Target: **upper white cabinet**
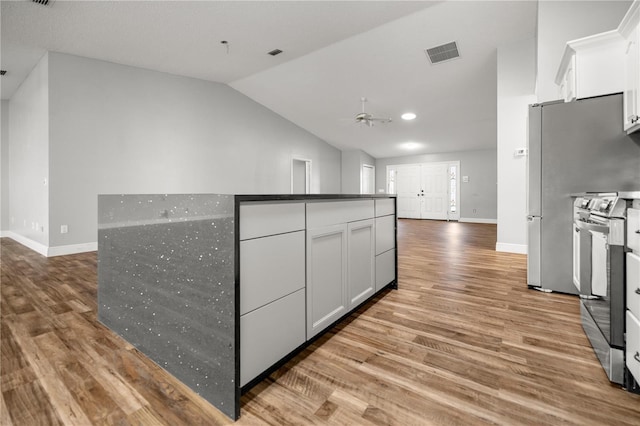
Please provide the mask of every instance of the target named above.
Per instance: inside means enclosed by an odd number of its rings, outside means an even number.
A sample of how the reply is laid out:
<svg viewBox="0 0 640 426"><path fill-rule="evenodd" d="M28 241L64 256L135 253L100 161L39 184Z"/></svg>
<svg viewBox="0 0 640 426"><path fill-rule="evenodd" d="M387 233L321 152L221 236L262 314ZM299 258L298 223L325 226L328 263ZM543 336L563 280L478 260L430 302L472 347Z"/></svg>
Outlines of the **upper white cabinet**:
<svg viewBox="0 0 640 426"><path fill-rule="evenodd" d="M617 30L610 31L567 42L564 54L555 81L559 88L559 96L568 103L576 99L623 92L625 48L625 40Z"/></svg>
<svg viewBox="0 0 640 426"><path fill-rule="evenodd" d="M623 90L624 108L624 115L623 119L624 129L629 133L636 131L640 129L640 0L635 0L621 22L618 31L624 39L624 86Z"/></svg>

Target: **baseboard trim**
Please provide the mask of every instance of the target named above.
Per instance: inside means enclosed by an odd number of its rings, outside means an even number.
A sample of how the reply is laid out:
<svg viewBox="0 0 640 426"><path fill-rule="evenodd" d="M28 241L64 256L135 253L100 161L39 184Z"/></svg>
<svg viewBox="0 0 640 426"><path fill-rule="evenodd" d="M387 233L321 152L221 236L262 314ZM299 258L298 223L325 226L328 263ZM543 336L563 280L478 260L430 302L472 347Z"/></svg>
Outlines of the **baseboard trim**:
<svg viewBox="0 0 640 426"><path fill-rule="evenodd" d="M50 257L66 255L81 253L86 252L97 251L97 242L89 242L91 243L86 243L69 245L49 247L47 256Z"/></svg>
<svg viewBox="0 0 640 426"><path fill-rule="evenodd" d="M497 219L476 218L462 218L462 217L458 220L459 222L474 223L497 224Z"/></svg>
<svg viewBox="0 0 640 426"><path fill-rule="evenodd" d="M503 252L507 252L521 254L527 254L527 245L525 244L519 244L503 243L497 242L496 245L496 251Z"/></svg>
<svg viewBox="0 0 640 426"><path fill-rule="evenodd" d="M39 243L21 235L11 231L3 232L3 236L11 239L43 256L47 257L48 247L43 244Z"/></svg>
<svg viewBox="0 0 640 426"><path fill-rule="evenodd" d="M50 257L74 254L86 252L97 251L97 242L48 247L21 235L11 231L2 231L0 234L1 237L9 238L45 257Z"/></svg>

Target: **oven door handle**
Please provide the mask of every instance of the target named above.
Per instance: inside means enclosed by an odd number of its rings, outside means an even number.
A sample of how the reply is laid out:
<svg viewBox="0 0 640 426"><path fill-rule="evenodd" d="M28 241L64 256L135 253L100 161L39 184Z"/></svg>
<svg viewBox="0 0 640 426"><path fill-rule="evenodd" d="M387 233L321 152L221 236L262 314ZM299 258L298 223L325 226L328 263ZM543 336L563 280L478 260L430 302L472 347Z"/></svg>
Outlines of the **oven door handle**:
<svg viewBox="0 0 640 426"><path fill-rule="evenodd" d="M576 219L575 223L578 228L582 229L596 232L601 233L607 235L609 234L609 226L592 223L588 223L583 221L577 220Z"/></svg>

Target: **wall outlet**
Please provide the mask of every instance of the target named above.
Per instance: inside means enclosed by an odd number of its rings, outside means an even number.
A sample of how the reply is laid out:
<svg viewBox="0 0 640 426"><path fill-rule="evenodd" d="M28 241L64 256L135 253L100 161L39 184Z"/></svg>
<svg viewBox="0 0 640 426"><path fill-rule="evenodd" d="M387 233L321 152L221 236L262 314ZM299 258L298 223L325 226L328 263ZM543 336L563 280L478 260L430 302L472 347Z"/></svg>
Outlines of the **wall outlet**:
<svg viewBox="0 0 640 426"><path fill-rule="evenodd" d="M69 233L68 232L68 225L61 225L60 229L60 233L63 234Z"/></svg>
<svg viewBox="0 0 640 426"><path fill-rule="evenodd" d="M462 178L462 182L464 183L468 183L469 181L469 176L463 176Z"/></svg>

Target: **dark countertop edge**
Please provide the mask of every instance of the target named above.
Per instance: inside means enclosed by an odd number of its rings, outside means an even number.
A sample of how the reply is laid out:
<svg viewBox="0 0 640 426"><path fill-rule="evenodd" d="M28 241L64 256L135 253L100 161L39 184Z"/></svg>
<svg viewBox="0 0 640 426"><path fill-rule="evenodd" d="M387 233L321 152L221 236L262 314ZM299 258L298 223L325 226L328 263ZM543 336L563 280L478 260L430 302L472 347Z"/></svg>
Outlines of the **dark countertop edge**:
<svg viewBox="0 0 640 426"><path fill-rule="evenodd" d="M372 199L377 198L381 199L388 198L396 198L396 194L258 194L250 195L238 194L235 195L236 201L242 202L251 201L277 201L322 200L359 199Z"/></svg>
<svg viewBox="0 0 640 426"><path fill-rule="evenodd" d="M570 194L570 197L578 197L590 195L595 196L601 195L600 196L606 195L615 194L619 197L625 199L640 199L640 191L611 191L609 192L588 192L574 193Z"/></svg>

